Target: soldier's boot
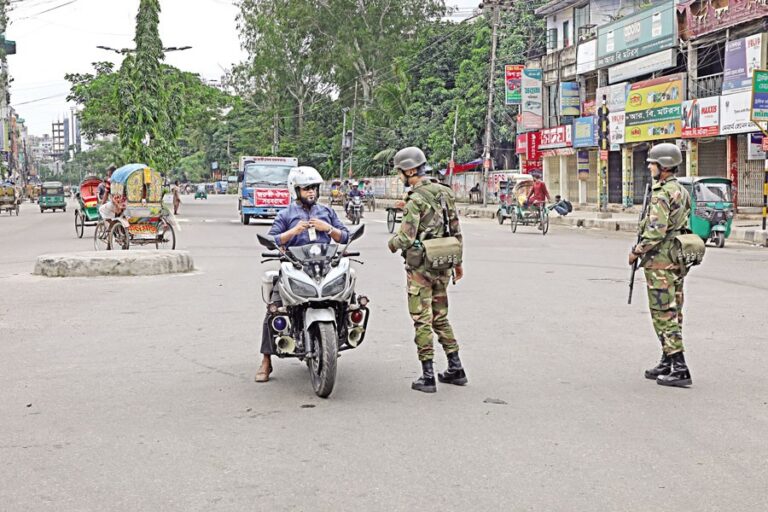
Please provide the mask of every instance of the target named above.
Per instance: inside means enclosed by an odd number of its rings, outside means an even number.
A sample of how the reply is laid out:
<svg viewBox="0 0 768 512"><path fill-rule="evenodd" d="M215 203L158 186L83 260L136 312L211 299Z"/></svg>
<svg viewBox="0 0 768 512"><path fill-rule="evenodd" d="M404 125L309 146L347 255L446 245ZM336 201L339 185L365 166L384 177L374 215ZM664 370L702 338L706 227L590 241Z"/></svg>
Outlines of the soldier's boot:
<svg viewBox="0 0 768 512"><path fill-rule="evenodd" d="M464 385L468 382L465 371L463 368L458 352L454 352L447 355L448 361L448 367L446 371L442 373L438 373L438 380L442 383L447 383L457 385Z"/></svg>
<svg viewBox="0 0 768 512"><path fill-rule="evenodd" d="M668 375L671 371L671 361L670 357L663 353L660 362L653 368L645 371L645 378L655 380L660 376L664 375Z"/></svg>
<svg viewBox="0 0 768 512"><path fill-rule="evenodd" d="M692 384L691 376L682 351L669 356L672 364L670 373L666 375L661 375L656 379L657 384L665 386L684 387L688 386Z"/></svg>
<svg viewBox="0 0 768 512"><path fill-rule="evenodd" d="M415 390L427 393L434 393L437 391L432 359L427 361L422 361L422 376L412 383L412 389Z"/></svg>

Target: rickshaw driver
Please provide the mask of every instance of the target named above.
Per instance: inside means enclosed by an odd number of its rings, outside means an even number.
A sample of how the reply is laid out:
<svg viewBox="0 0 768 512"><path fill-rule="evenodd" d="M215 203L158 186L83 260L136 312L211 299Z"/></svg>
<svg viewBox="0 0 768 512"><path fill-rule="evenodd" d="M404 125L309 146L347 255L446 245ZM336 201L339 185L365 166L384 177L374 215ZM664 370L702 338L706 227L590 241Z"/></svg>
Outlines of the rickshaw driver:
<svg viewBox="0 0 768 512"><path fill-rule="evenodd" d="M331 207L317 203L319 188L324 181L318 171L312 167L302 166L293 169L288 178L288 186L293 202L278 214L268 234L274 238L275 244L283 248L313 244L328 244L332 241L344 245L349 239L349 232ZM266 313L263 325L261 351L263 356L261 365L255 376L255 382L268 382L272 371L271 356L274 352L273 341L269 325L269 312ZM281 302L275 287L270 302Z"/></svg>
<svg viewBox="0 0 768 512"><path fill-rule="evenodd" d="M119 195L111 194L108 201L99 207L99 214L103 220L107 221L107 229L109 229L114 221L122 216L126 208L125 196Z"/></svg>
<svg viewBox="0 0 768 512"><path fill-rule="evenodd" d="M551 200L550 195L545 183L541 179L541 175L537 172L532 174L533 178L533 184L526 203L528 207L532 207L539 210L545 202Z"/></svg>

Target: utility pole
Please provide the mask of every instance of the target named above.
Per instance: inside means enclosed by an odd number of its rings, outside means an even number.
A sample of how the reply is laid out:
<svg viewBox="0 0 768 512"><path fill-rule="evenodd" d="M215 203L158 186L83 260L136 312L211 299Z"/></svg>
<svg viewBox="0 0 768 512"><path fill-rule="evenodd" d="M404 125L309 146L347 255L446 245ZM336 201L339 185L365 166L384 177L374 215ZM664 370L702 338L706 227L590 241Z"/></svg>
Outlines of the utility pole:
<svg viewBox="0 0 768 512"><path fill-rule="evenodd" d="M453 134L451 155L449 165L449 181L448 179L449 186L453 187L452 186L455 164L455 158L456 136L457 130L459 109L459 105L457 103L455 114Z"/></svg>
<svg viewBox="0 0 768 512"><path fill-rule="evenodd" d="M279 149L279 132L278 119L278 115L277 110L274 114L273 125L273 138L272 155L277 156Z"/></svg>
<svg viewBox="0 0 768 512"><path fill-rule="evenodd" d="M349 177L351 177L353 171L352 166L352 160L354 144L354 140L356 120L357 108L357 102L358 84L356 81L355 88L353 106L352 131L352 138L351 143L349 147Z"/></svg>
<svg viewBox="0 0 768 512"><path fill-rule="evenodd" d="M341 140L340 168L340 173L339 178L343 183L344 158L345 145L346 131L346 116L349 109L348 107L342 108L343 118L343 124Z"/></svg>
<svg viewBox="0 0 768 512"><path fill-rule="evenodd" d="M494 91L496 64L496 54L498 39L498 29L500 13L500 3L504 0L494 0L487 3L488 6L492 8L491 18L492 30L492 38L488 88L488 101L486 117L486 127L484 151L483 176L482 188L483 194L483 207L487 206L487 200L488 192L487 187L488 175L491 165L492 127ZM486 4L479 4L482 9Z"/></svg>

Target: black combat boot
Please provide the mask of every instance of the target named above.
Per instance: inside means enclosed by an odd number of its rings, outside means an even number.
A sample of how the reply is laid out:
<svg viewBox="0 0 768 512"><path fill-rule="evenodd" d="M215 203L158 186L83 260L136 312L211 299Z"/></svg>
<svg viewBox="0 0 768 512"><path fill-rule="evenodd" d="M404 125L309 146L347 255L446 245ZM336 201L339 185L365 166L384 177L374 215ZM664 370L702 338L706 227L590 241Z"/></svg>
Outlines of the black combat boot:
<svg viewBox="0 0 768 512"><path fill-rule="evenodd" d="M438 374L438 380L442 383L447 383L457 385L465 385L468 381L460 359L458 352L454 352L447 355L448 359L448 367L446 371Z"/></svg>
<svg viewBox="0 0 768 512"><path fill-rule="evenodd" d="M657 384L666 386L683 387L691 385L692 381L690 373L685 361L682 351L669 356L671 363L671 370L669 374L665 375L660 375L657 379Z"/></svg>
<svg viewBox="0 0 768 512"><path fill-rule="evenodd" d="M647 379L656 380L658 376L667 375L671 372L671 361L670 357L663 353L661 359L657 366L651 369L645 371L645 376Z"/></svg>
<svg viewBox="0 0 768 512"><path fill-rule="evenodd" d="M415 390L427 393L436 393L436 385L432 360L427 361L421 361L423 375L412 383L412 389Z"/></svg>

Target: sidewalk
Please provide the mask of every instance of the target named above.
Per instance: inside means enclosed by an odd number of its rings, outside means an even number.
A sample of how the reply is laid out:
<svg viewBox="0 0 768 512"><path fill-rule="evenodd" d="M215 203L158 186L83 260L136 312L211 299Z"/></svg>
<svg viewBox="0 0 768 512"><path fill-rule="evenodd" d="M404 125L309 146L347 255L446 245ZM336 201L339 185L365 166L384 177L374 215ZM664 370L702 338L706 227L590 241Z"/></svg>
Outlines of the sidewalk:
<svg viewBox="0 0 768 512"><path fill-rule="evenodd" d="M624 212L618 211L620 207L615 207L613 211L603 214L596 212L594 207L586 207L582 209L574 205L574 211L563 218L553 212L550 217L551 225L567 226L581 228L628 232L633 234L637 233L639 208L632 208ZM743 216L737 215L728 241L741 242L768 246L768 232L761 229L762 223L759 217L752 215ZM457 203L457 207L460 216L465 217L494 219L499 205L491 204L485 207L481 205L464 203ZM384 199L377 199L377 207L382 208L393 207L396 201Z"/></svg>

